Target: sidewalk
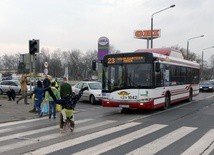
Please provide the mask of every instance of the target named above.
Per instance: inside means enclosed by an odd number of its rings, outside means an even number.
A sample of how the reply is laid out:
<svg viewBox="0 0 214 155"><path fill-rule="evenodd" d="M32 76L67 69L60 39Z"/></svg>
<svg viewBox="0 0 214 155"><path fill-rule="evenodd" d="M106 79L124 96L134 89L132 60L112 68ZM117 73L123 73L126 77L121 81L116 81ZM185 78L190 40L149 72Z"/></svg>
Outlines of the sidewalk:
<svg viewBox="0 0 214 155"><path fill-rule="evenodd" d="M15 121L19 120L23 120L35 118L38 118L38 114L36 113L32 113L28 112L32 109L33 109L33 103L31 99L29 97L28 99L28 103L30 103L29 105L25 105L24 102L24 100L19 101L19 104L16 103L16 100L19 98L17 97L15 101L8 101L8 99L5 95L1 95L0 98L0 105L1 103L0 110L0 123Z"/></svg>

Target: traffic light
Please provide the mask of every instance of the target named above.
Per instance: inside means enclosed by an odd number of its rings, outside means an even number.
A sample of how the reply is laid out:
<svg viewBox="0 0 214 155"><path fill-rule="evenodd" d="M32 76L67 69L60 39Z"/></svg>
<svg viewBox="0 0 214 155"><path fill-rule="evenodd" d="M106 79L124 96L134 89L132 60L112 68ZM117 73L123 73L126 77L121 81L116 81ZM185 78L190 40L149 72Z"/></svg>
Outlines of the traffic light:
<svg viewBox="0 0 214 155"><path fill-rule="evenodd" d="M96 60L93 60L92 63L92 70L95 71L96 71L97 67L97 63Z"/></svg>
<svg viewBox="0 0 214 155"><path fill-rule="evenodd" d="M38 40L32 39L34 40L29 40L29 52L31 55L37 53L39 53L39 40Z"/></svg>

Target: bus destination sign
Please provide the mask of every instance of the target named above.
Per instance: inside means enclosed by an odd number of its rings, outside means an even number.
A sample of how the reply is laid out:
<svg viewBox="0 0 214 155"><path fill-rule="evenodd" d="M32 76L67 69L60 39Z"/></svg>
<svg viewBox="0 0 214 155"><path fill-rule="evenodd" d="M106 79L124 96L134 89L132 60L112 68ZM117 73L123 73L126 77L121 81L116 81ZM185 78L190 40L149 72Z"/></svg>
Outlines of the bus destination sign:
<svg viewBox="0 0 214 155"><path fill-rule="evenodd" d="M145 61L145 57L143 56L125 56L121 57L108 57L107 60L108 65L109 64L124 63L134 63L141 62L141 63Z"/></svg>

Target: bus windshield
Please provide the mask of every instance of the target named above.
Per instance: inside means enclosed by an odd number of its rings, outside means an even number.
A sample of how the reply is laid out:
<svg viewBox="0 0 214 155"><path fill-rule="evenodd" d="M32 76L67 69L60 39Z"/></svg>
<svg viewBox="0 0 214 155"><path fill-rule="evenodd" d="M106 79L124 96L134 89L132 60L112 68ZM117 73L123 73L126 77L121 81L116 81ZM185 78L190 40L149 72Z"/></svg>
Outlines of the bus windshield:
<svg viewBox="0 0 214 155"><path fill-rule="evenodd" d="M104 67L103 80L103 90L110 91L118 90L118 89L137 88L151 88L153 85L153 73L152 75L153 70L153 66L150 62L149 64L145 63L132 64L130 63L124 63L120 64L115 64L109 65L106 67Z"/></svg>

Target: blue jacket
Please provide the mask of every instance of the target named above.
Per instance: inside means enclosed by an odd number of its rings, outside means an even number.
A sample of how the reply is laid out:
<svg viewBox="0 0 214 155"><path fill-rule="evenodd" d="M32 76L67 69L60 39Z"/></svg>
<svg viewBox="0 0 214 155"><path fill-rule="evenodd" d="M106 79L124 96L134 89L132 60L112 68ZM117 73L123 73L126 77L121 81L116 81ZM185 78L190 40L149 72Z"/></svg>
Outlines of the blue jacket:
<svg viewBox="0 0 214 155"><path fill-rule="evenodd" d="M44 92L43 88L37 87L36 86L33 92L35 95L35 100L38 100L42 101L43 99Z"/></svg>

